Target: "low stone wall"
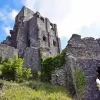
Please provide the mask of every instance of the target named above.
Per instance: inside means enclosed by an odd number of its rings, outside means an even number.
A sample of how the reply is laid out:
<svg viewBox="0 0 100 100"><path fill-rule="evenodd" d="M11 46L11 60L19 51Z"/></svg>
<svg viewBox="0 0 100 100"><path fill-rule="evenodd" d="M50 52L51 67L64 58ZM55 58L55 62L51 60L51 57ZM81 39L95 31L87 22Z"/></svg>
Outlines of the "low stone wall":
<svg viewBox="0 0 100 100"><path fill-rule="evenodd" d="M67 81L66 72L64 69L64 68L60 69L59 69L53 72L52 75L51 79L51 83L54 85L66 86Z"/></svg>

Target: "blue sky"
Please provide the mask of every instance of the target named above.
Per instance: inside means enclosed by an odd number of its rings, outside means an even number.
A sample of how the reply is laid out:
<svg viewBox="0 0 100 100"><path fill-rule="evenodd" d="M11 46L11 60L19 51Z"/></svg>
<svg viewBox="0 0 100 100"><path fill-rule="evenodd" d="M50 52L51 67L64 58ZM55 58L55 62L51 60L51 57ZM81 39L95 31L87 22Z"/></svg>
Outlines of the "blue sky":
<svg viewBox="0 0 100 100"><path fill-rule="evenodd" d="M61 39L62 48L66 47L67 41L71 36L74 33L80 34L83 37L90 37L99 38L100 36L100 0L9 0L3 1L5 0L0 0L0 41L1 41L5 39L8 34L9 36L9 30L13 28L14 20L15 17L22 7L23 6L25 5L26 6L35 12L38 11L40 12L42 16L47 17L49 18L51 22L56 23L58 26L58 32L59 36Z"/></svg>

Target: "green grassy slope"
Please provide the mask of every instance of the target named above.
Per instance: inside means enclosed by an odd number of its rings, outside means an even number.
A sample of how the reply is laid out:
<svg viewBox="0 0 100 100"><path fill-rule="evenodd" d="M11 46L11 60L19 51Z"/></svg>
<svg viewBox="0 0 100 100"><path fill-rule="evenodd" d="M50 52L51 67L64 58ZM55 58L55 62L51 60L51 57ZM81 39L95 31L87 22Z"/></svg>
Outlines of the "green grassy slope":
<svg viewBox="0 0 100 100"><path fill-rule="evenodd" d="M68 94L65 87L55 86L49 84L43 83L37 81L33 81L21 83L18 84L18 83L9 82L5 81L4 84L3 89L0 93L0 100L72 100L69 96L68 98Z"/></svg>

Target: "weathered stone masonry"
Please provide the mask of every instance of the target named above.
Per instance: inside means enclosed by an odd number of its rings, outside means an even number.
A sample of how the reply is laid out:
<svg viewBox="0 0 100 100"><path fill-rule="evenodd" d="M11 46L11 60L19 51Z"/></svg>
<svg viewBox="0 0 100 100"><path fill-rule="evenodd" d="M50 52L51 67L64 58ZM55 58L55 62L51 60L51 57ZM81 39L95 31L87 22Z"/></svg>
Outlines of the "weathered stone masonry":
<svg viewBox="0 0 100 100"><path fill-rule="evenodd" d="M99 76L100 77L100 47L100 39L95 39L91 37L89 38L84 38L82 39L80 35L74 34L68 42L68 44L65 50L66 50L66 61L65 65L61 68L61 71L60 70L60 69L54 74L53 74L51 82L53 83L51 84L66 85L67 85L72 95L77 94L77 89L75 81L74 68L77 67L82 69L85 74L87 78L87 83L85 88L85 92L81 99L82 100L100 100L100 92L97 86L96 81L97 76ZM99 74L97 71L99 68ZM60 72L62 72L59 75L58 72ZM62 76L63 74L63 78L61 78Z"/></svg>
<svg viewBox="0 0 100 100"><path fill-rule="evenodd" d="M12 31L11 29L10 32L11 36L8 36L0 45L0 56L9 58L13 58L15 53L16 55L18 52L19 57L25 58L24 59L24 64L26 67L30 67L34 70L36 71L40 70L40 59L41 55L43 57L51 55L55 55L60 52L60 40L58 37L57 29L57 25L50 22L49 19L42 17L39 12L34 13L34 12L29 9L25 7L23 7L15 19L15 23ZM68 86L68 88L72 95L77 94L77 89L75 81L74 68L76 67L81 68L84 72L87 78L87 83L85 88L85 92L82 97L81 100L100 100L100 92L98 88L97 89L96 79L98 75L100 78L100 39L88 38L84 38L82 39L80 35L78 35L74 34L68 42L68 44L66 48L65 47L66 55L66 63L60 68L62 69L56 70L56 71L52 76L52 81L51 79L52 84L63 85ZM98 69L98 73L97 71Z"/></svg>
<svg viewBox="0 0 100 100"><path fill-rule="evenodd" d="M34 13L34 12L29 9L25 7L24 6L16 17L15 20L15 24L13 30L10 30L11 37L9 36L7 37L5 41L3 41L3 44L6 44L12 47L14 47L18 49L18 53L19 57L25 58L24 59L24 65L28 67L30 67L34 70L40 70L40 56L44 57L47 56L51 55L55 55L60 52L60 39L58 37L57 29L57 25L50 22L49 19L42 17L39 12Z"/></svg>
<svg viewBox="0 0 100 100"><path fill-rule="evenodd" d="M7 58L13 58L14 56L14 55L18 54L18 50L13 47L11 47L5 44L0 44L0 57Z"/></svg>

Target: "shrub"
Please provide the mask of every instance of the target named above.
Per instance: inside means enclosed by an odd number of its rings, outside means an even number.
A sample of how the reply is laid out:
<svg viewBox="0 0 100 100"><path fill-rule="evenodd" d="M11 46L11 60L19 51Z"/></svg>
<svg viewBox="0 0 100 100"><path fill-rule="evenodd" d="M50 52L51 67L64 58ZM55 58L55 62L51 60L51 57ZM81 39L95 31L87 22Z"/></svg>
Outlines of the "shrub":
<svg viewBox="0 0 100 100"><path fill-rule="evenodd" d="M49 57L43 60L40 61L42 61L41 64L42 68L41 69L41 74L42 80L49 82L50 82L51 78L52 71L53 71L61 67L65 62L65 52L61 52L63 53L56 55L58 56L50 57Z"/></svg>
<svg viewBox="0 0 100 100"><path fill-rule="evenodd" d="M3 82L4 81L0 80L0 91L3 87Z"/></svg>
<svg viewBox="0 0 100 100"><path fill-rule="evenodd" d="M23 68L22 73L22 77L24 80L29 78L32 77L31 70L30 68Z"/></svg>
<svg viewBox="0 0 100 100"><path fill-rule="evenodd" d="M3 64L2 70L2 74L3 78L7 80L11 80L19 82L25 79L27 79L31 77L31 69L29 68L23 68L23 59L19 58L17 57L19 56L14 56L14 60L13 61L10 57L8 60L4 62L3 62L2 66Z"/></svg>
<svg viewBox="0 0 100 100"><path fill-rule="evenodd" d="M85 74L81 69L76 67L75 70L75 78L76 82L77 92L81 94L84 92L84 88L87 83L87 79Z"/></svg>
<svg viewBox="0 0 100 100"><path fill-rule="evenodd" d="M1 64L3 60L1 56L0 59L0 64Z"/></svg>
<svg viewBox="0 0 100 100"><path fill-rule="evenodd" d="M2 75L2 70L3 66L4 65L0 64L0 78Z"/></svg>

